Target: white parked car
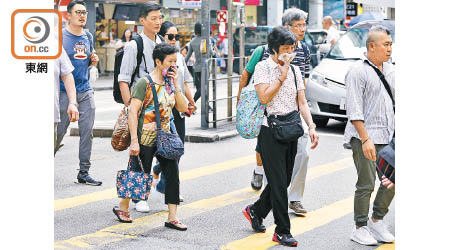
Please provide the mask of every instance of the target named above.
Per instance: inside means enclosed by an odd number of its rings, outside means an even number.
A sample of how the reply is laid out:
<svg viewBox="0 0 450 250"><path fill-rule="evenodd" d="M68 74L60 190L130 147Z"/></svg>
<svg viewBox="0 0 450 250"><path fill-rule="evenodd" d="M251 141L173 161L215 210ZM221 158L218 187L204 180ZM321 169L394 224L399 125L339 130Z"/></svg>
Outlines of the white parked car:
<svg viewBox="0 0 450 250"><path fill-rule="evenodd" d="M374 25L382 25L386 27L390 30L393 41L395 44L395 22L392 20L386 20L382 21L367 21L359 23L351 27L337 42L319 64L312 71L306 86L306 97L311 110L314 122L320 127L325 127L331 118L341 121L347 121L345 103L346 93L346 89L344 81L346 73L351 65L360 60L366 51L366 40L369 29Z"/></svg>

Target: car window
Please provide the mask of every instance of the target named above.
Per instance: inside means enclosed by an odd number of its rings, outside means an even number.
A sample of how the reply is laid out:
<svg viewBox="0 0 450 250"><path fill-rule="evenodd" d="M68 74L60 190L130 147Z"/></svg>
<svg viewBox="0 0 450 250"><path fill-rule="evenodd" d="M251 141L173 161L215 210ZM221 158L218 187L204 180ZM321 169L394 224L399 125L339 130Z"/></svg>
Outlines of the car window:
<svg viewBox="0 0 450 250"><path fill-rule="evenodd" d="M313 40L311 38L311 34L308 32L307 32L304 37L304 39L303 39L305 43L306 43L310 46L313 46L314 44Z"/></svg>
<svg viewBox="0 0 450 250"><path fill-rule="evenodd" d="M344 34L332 48L328 55L325 57L334 59L357 58L361 58L367 50L366 47L366 41L369 29L368 28L360 29L356 28L350 30ZM394 43L395 39L395 33L390 33Z"/></svg>
<svg viewBox="0 0 450 250"><path fill-rule="evenodd" d="M249 27L245 28L245 44L253 44L255 45L266 44L268 35L270 33L270 29L266 27L262 28L263 27ZM239 37L240 36L236 35L235 39L238 44L239 41ZM239 29L236 29L236 34L239 34Z"/></svg>

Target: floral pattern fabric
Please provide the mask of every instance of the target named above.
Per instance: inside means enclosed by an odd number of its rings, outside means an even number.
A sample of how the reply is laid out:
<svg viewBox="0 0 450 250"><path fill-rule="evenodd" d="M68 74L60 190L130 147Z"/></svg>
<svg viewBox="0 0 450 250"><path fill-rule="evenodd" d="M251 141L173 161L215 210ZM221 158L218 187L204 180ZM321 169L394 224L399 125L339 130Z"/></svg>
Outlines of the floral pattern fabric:
<svg viewBox="0 0 450 250"><path fill-rule="evenodd" d="M117 193L119 198L128 198L136 200L147 200L150 194L153 177L149 174L143 172L136 172L132 170L131 164L136 164L131 158L130 158L127 170L121 170L117 172L117 176L116 183ZM138 164L142 163L137 163Z"/></svg>
<svg viewBox="0 0 450 250"><path fill-rule="evenodd" d="M259 100L256 92L253 85L253 76L248 85L244 88L242 90L241 94L237 108L236 115L236 128L239 133L243 138L250 139L256 138L259 134L264 117L265 105L261 104Z"/></svg>

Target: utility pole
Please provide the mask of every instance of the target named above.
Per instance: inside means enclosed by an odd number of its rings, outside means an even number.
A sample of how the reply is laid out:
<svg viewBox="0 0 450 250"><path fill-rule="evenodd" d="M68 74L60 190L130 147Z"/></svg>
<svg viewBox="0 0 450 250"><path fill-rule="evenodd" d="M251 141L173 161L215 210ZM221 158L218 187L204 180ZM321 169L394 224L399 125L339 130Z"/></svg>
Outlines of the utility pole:
<svg viewBox="0 0 450 250"><path fill-rule="evenodd" d="M210 21L210 5L209 1L202 0L201 17L202 22L201 41L201 61L205 63L202 64L201 79L201 128L205 129L209 128L209 124L207 121L207 117L209 114L209 79L208 60L210 57L210 41L209 37Z"/></svg>
<svg viewBox="0 0 450 250"><path fill-rule="evenodd" d="M232 97L232 78L231 78L233 71L233 50L232 29L232 18L233 4L233 0L228 0L227 13L228 13L227 18L228 23L227 27L228 47L228 61L227 65L228 69L227 68L228 82L228 97ZM227 117L231 117L232 115L232 100L233 99L229 98L227 104ZM229 118L228 120L229 122L233 119Z"/></svg>
<svg viewBox="0 0 450 250"><path fill-rule="evenodd" d="M241 5L238 7L240 15L240 20L237 20L238 23L240 23L240 35L239 33L240 39L240 46L239 53L240 57L239 62L239 72L241 75L244 69L245 51L244 41L245 31L245 0L241 0Z"/></svg>

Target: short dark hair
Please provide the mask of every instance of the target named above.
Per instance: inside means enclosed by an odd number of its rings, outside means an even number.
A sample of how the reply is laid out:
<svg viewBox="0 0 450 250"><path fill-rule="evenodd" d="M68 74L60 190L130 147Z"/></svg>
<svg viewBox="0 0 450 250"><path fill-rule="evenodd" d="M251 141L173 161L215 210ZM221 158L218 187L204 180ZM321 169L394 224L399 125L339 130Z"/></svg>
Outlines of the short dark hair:
<svg viewBox="0 0 450 250"><path fill-rule="evenodd" d="M201 35L202 28L202 24L200 22L196 22L198 23L195 23L194 30L195 35Z"/></svg>
<svg viewBox="0 0 450 250"><path fill-rule="evenodd" d="M160 30L158 33L160 35L164 37L169 29L172 27L176 27L176 26L173 22L169 21L166 21L162 23Z"/></svg>
<svg viewBox="0 0 450 250"><path fill-rule="evenodd" d="M98 27L100 28L104 28L106 27L102 24Z"/></svg>
<svg viewBox="0 0 450 250"><path fill-rule="evenodd" d="M161 8L161 7L158 3L152 2L145 2L140 8L140 12L139 17L145 18L146 16L147 18L148 13L152 11L160 10Z"/></svg>
<svg viewBox="0 0 450 250"><path fill-rule="evenodd" d="M77 4L84 5L82 6L86 7L86 3L84 1L80 0L72 0L67 6L67 12L70 13L71 13L72 8Z"/></svg>
<svg viewBox="0 0 450 250"><path fill-rule="evenodd" d="M174 46L169 45L171 44L165 43L160 43L156 45L153 51L153 55L154 65L156 68L156 59L159 59L162 63L166 57L167 56L178 52L178 49Z"/></svg>
<svg viewBox="0 0 450 250"><path fill-rule="evenodd" d="M296 39L293 33L287 28L283 26L278 26L274 28L273 28L271 32L269 33L268 38L268 43L269 53L273 55L274 54L273 50L275 50L278 54L279 52L279 47L282 45L294 45L296 41Z"/></svg>

